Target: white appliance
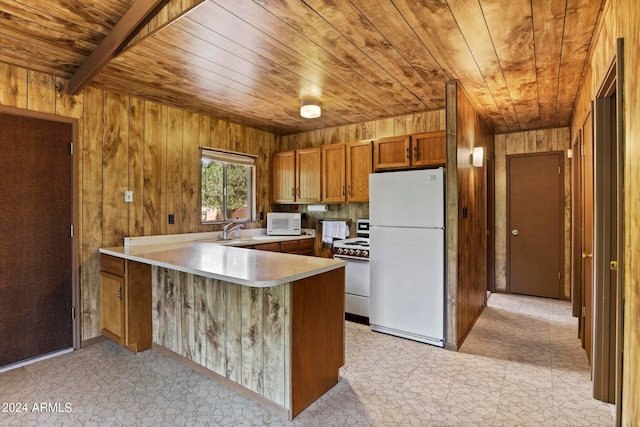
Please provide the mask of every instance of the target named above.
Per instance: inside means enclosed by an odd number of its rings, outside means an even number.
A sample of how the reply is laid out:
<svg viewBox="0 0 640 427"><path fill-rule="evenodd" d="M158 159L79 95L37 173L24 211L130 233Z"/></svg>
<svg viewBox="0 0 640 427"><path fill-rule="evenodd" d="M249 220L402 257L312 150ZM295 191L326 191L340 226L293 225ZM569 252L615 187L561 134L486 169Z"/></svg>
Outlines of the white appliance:
<svg viewBox="0 0 640 427"><path fill-rule="evenodd" d="M369 302L370 290L369 245L369 220L363 219L356 219L357 237L341 240L334 241L333 246L333 250L334 258L342 260L346 262L345 271L345 310L348 319L357 321L361 323L369 324L370 306Z"/></svg>
<svg viewBox="0 0 640 427"><path fill-rule="evenodd" d="M370 322L372 330L410 339L438 346L444 346L445 318L445 196L444 169L420 170L369 174L370 210L370 275L371 279Z"/></svg>
<svg viewBox="0 0 640 427"><path fill-rule="evenodd" d="M287 213L269 212L267 215L267 235L301 235L301 213Z"/></svg>

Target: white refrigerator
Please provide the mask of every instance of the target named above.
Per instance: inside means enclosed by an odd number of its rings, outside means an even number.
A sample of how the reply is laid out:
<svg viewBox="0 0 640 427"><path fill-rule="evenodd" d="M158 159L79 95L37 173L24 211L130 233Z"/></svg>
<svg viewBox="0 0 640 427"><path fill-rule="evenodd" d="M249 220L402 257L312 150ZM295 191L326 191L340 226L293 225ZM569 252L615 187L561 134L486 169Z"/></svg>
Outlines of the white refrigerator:
<svg viewBox="0 0 640 427"><path fill-rule="evenodd" d="M370 242L370 322L372 330L443 347L445 337L445 193L444 168L369 174Z"/></svg>

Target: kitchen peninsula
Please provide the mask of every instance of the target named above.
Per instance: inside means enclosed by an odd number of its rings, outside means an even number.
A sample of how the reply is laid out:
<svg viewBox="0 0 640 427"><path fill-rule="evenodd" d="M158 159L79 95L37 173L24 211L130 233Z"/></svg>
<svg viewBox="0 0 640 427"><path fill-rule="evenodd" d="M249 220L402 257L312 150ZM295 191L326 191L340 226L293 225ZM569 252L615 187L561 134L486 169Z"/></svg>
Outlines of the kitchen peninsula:
<svg viewBox="0 0 640 427"><path fill-rule="evenodd" d="M205 236L196 236L197 240L166 240L168 236L158 236L158 240L148 237L126 241L124 246L100 249L102 260L101 283L101 318L102 333L137 352L151 347L183 362L238 392L291 419L297 415L339 381L338 370L344 363L344 263L337 260L248 249L240 247L256 243L257 237L230 242L234 247ZM121 327L121 333L111 334L113 305L122 302L122 315L114 324ZM108 302L110 289L116 295Z"/></svg>

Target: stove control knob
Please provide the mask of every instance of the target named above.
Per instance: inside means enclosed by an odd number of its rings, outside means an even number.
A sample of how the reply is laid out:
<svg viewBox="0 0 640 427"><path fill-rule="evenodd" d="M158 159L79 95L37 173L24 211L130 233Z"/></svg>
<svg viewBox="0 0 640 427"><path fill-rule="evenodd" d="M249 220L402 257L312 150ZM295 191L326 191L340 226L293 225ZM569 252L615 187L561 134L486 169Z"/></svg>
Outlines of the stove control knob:
<svg viewBox="0 0 640 427"><path fill-rule="evenodd" d="M369 253L368 252L367 250L363 250L362 252L362 256L367 257Z"/></svg>
<svg viewBox="0 0 640 427"><path fill-rule="evenodd" d="M354 250L352 249L350 249L349 252L350 255L353 255L354 254Z"/></svg>
<svg viewBox="0 0 640 427"><path fill-rule="evenodd" d="M360 249L356 249L355 251L355 255L358 256L362 255L361 254L361 250Z"/></svg>
<svg viewBox="0 0 640 427"><path fill-rule="evenodd" d="M336 248L335 252L339 254L343 253L342 252L342 248Z"/></svg>

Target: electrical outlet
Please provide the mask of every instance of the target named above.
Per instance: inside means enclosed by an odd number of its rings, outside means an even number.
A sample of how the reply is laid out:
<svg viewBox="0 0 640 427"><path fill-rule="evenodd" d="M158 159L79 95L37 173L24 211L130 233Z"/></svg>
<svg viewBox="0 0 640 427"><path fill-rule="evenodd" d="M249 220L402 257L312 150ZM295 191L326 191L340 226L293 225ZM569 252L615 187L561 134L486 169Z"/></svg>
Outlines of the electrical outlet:
<svg viewBox="0 0 640 427"><path fill-rule="evenodd" d="M168 217L168 224L175 224L175 215L173 214L169 214Z"/></svg>
<svg viewBox="0 0 640 427"><path fill-rule="evenodd" d="M259 215L259 220L263 220L264 218L264 212L260 212Z"/></svg>
<svg viewBox="0 0 640 427"><path fill-rule="evenodd" d="M133 191L132 191L126 190L128 191L124 191L124 200L126 203L130 203L133 202Z"/></svg>

